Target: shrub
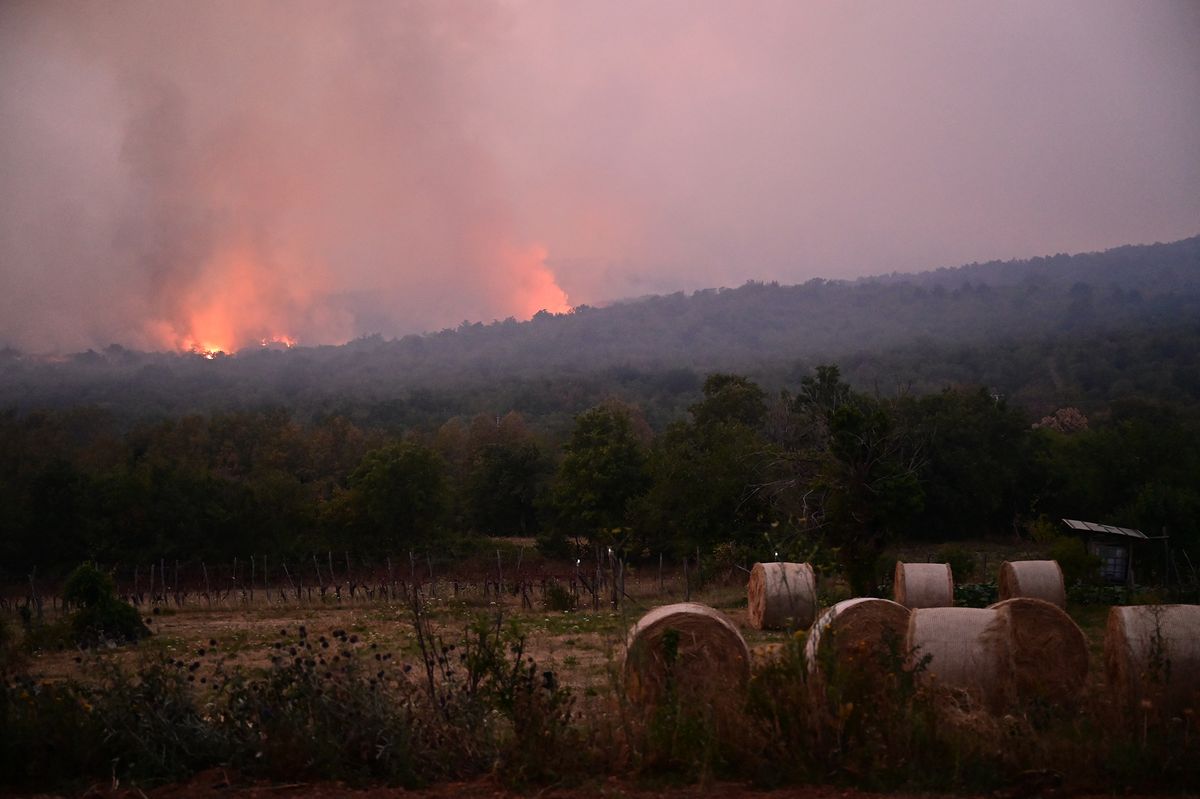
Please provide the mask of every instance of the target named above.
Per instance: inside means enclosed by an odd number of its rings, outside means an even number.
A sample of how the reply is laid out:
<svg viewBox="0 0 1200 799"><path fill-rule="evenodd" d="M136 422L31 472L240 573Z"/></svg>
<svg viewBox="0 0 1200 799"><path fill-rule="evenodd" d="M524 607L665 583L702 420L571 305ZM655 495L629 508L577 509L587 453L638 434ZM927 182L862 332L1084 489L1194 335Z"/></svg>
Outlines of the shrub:
<svg viewBox="0 0 1200 799"><path fill-rule="evenodd" d="M16 636L7 617L0 615L0 676L11 670L19 668L22 662L22 657L17 643Z"/></svg>
<svg viewBox="0 0 1200 799"><path fill-rule="evenodd" d="M935 558L936 562L949 564L956 583L968 583L974 578L976 569L976 559L974 553L962 547L953 545L946 545L939 549Z"/></svg>
<svg viewBox="0 0 1200 799"><path fill-rule="evenodd" d="M1078 582L1097 583L1100 564L1100 558L1088 552L1083 541L1077 538L1061 536L1051 542L1048 552L1049 558L1057 561L1063 573L1064 580L1068 585Z"/></svg>
<svg viewBox="0 0 1200 799"><path fill-rule="evenodd" d="M553 611L571 611L577 606L577 597L568 589L556 580L552 580L546 586L544 597L544 605L546 610Z"/></svg>
<svg viewBox="0 0 1200 799"><path fill-rule="evenodd" d="M998 586L995 581L984 583L966 583L956 585L954 595L956 605L967 607L982 608L998 601L999 595Z"/></svg>
<svg viewBox="0 0 1200 799"><path fill-rule="evenodd" d="M111 577L91 564L83 564L72 573L64 585L63 600L76 608L70 619L70 626L75 644L86 646L93 646L104 641L130 642L139 640L150 635L150 631L143 623L137 610L117 597Z"/></svg>

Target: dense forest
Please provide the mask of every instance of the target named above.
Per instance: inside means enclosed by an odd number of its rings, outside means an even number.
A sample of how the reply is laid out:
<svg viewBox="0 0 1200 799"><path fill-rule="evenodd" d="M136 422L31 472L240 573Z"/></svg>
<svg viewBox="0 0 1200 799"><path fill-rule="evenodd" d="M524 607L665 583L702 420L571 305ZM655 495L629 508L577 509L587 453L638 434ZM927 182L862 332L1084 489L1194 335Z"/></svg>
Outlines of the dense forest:
<svg viewBox="0 0 1200 799"><path fill-rule="evenodd" d="M371 337L342 346L259 351L219 357L137 353L116 347L54 360L5 351L0 358L0 579L64 571L88 557L109 564L164 558L220 560L257 553L298 557L332 548L370 555L467 547L478 535L535 535L546 552L567 553L576 544L602 542L628 553L824 553L864 585L887 545L914 538L947 542L987 534L1034 534L1049 518L1078 517L1170 533L1173 545L1200 561L1200 238L1169 244L840 283L816 281L800 286L749 284L737 289L658 297L519 323L508 321L389 341Z"/></svg>

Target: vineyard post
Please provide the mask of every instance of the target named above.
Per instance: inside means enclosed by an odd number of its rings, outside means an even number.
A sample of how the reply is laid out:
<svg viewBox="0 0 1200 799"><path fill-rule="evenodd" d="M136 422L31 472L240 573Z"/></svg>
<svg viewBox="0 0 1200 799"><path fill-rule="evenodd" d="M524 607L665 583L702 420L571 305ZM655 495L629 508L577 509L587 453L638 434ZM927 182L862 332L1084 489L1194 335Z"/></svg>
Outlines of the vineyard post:
<svg viewBox="0 0 1200 799"><path fill-rule="evenodd" d="M36 609L38 618L41 619L43 614L42 602L38 594L35 582L36 572L36 566L34 566L29 576L31 595L31 600Z"/></svg>
<svg viewBox="0 0 1200 799"><path fill-rule="evenodd" d="M658 592L660 596L663 592L663 554L660 550L659 558L658 573Z"/></svg>
<svg viewBox="0 0 1200 799"><path fill-rule="evenodd" d="M209 582L208 571L207 573L206 563L202 560L202 570L204 579L206 603L211 607L212 599Z"/></svg>
<svg viewBox="0 0 1200 799"><path fill-rule="evenodd" d="M688 566L689 556L685 554L683 562L683 570L685 586L685 601L690 601L690 580Z"/></svg>
<svg viewBox="0 0 1200 799"><path fill-rule="evenodd" d="M253 603L254 599L254 585L256 573L256 562L253 553L251 556L251 574L249 582L249 592L250 602Z"/></svg>

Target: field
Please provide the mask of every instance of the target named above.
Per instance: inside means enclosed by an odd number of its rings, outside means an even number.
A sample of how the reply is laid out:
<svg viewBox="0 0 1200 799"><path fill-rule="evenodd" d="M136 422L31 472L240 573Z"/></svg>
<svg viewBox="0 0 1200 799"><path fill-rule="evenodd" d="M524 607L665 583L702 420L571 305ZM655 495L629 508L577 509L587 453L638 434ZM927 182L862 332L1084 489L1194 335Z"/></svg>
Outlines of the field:
<svg viewBox="0 0 1200 799"><path fill-rule="evenodd" d="M122 583L152 634L138 644L91 650L26 646L5 702L28 736L47 736L47 747L5 752L27 769L23 788L42 788L37 770L58 763L63 749L86 748L85 736L99 734L124 746L111 765L113 783L145 787L185 781L194 796L197 779L249 785L324 784L435 786L482 779L467 790L589 785L619 775L621 791L726 780L760 787L830 782L862 789L1017 790L1037 772L1053 790L1108 790L1116 779L1133 788L1179 788L1195 776L1200 743L1190 717L1121 716L1113 706L1103 674L1102 644L1107 605L1075 603L1069 610L1089 641L1091 671L1083 702L1065 711L1025 706L999 718L916 689L897 659L886 685L834 685L835 703L813 700L799 648L804 632L752 630L748 623L744 567L697 571L602 562L587 575L578 565L529 561L505 575L503 561L494 575L460 578L366 580L218 590L193 585L135 595ZM739 627L753 655L749 703L732 702L733 692L680 698L647 714L626 701L620 670L627 631L646 610L688 598L720 609ZM99 752L85 751L56 781L73 791L104 761ZM846 584L833 579L819 584L822 605L848 597ZM42 631L54 629L62 605L42 596ZM22 629L10 602L9 629Z"/></svg>

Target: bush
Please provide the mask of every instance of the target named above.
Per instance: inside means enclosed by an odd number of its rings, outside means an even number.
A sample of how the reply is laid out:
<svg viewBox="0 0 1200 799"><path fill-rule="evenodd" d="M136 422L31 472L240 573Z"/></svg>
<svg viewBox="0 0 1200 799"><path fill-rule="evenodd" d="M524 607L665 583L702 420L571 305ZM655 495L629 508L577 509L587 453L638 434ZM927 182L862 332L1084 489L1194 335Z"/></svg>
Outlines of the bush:
<svg viewBox="0 0 1200 799"><path fill-rule="evenodd" d="M1064 580L1068 585L1079 582L1094 583L1098 582L1098 574L1101 563L1098 557L1088 552L1083 541L1077 538L1061 536L1051 542L1048 553L1049 558L1057 561L1063 573Z"/></svg>
<svg viewBox="0 0 1200 799"><path fill-rule="evenodd" d="M556 580L551 580L546 586L544 597L544 606L546 610L563 612L575 609L577 605L577 597L569 590Z"/></svg>
<svg viewBox="0 0 1200 799"><path fill-rule="evenodd" d="M7 617L0 615L0 675L19 669L23 662L22 655L18 646L15 633Z"/></svg>
<svg viewBox="0 0 1200 799"><path fill-rule="evenodd" d="M956 585L954 595L956 605L966 607L983 608L998 601L999 595L997 582L988 582L986 583L966 583Z"/></svg>
<svg viewBox="0 0 1200 799"><path fill-rule="evenodd" d="M940 548L935 558L936 562L949 564L956 583L969 583L975 577L976 567L976 561L975 554L960 546L948 545Z"/></svg>
<svg viewBox="0 0 1200 799"><path fill-rule="evenodd" d="M83 646L93 646L105 641L134 642L150 635L150 631L143 623L137 610L117 597L111 577L91 564L83 564L72 573L64 585L63 594L64 602L76 608L69 621L74 643Z"/></svg>

